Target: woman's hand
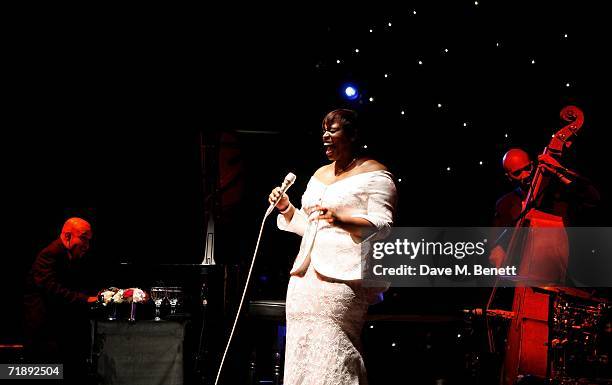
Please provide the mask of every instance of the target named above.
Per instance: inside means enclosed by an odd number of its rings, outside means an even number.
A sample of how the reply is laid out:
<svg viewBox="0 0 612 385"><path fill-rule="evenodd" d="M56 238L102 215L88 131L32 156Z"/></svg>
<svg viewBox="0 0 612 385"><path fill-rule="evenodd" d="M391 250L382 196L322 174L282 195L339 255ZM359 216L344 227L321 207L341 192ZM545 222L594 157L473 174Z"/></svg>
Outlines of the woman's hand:
<svg viewBox="0 0 612 385"><path fill-rule="evenodd" d="M336 226L340 226L342 222L338 214L335 209L331 208L327 208L319 205L314 206L314 211L319 211L319 215L311 217L311 221L318 220L325 220L330 224Z"/></svg>
<svg viewBox="0 0 612 385"><path fill-rule="evenodd" d="M287 195L283 193L282 197L279 199L275 207L281 211L282 211L289 207L290 203L289 199ZM277 187L272 190L272 191L269 196L269 203L272 204L279 198L281 193L281 188Z"/></svg>
<svg viewBox="0 0 612 385"><path fill-rule="evenodd" d="M310 221L323 220L327 221L330 225L339 227L345 230L355 237L364 238L371 234L375 229L374 225L366 219L352 216L348 212L339 213L336 209L324 207L320 205L316 205L314 208L315 211L319 210L319 215L310 217Z"/></svg>

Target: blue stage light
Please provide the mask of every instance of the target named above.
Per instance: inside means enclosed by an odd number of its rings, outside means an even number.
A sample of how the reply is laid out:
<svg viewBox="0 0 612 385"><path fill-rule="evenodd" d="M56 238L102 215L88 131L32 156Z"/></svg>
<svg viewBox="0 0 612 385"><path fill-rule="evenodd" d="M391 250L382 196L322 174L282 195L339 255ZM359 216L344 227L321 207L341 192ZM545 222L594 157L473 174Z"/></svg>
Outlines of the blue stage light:
<svg viewBox="0 0 612 385"><path fill-rule="evenodd" d="M357 88L355 86L351 85L346 85L343 90L344 94L345 97L349 100L355 100L359 97L359 93Z"/></svg>

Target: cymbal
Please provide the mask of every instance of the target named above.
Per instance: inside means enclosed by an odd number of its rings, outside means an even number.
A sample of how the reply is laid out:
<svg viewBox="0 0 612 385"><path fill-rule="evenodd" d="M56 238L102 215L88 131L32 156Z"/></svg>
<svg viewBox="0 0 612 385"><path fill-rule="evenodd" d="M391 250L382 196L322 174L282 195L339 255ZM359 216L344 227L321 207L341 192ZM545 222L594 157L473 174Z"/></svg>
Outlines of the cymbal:
<svg viewBox="0 0 612 385"><path fill-rule="evenodd" d="M593 296L593 294L588 291L581 289L568 287L550 286L538 286L534 287L534 291L535 290L567 295L574 297L593 301L607 304L609 302L607 299Z"/></svg>

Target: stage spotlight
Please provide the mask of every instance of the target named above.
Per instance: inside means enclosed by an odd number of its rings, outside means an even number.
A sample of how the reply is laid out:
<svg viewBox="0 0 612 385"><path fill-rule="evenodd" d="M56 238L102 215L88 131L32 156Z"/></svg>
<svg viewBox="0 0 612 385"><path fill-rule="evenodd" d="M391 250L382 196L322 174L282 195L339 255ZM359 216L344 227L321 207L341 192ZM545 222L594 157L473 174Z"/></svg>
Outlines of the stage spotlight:
<svg viewBox="0 0 612 385"><path fill-rule="evenodd" d="M344 97L349 100L355 100L359 97L359 93L357 88L355 86L351 85L345 85L343 88Z"/></svg>

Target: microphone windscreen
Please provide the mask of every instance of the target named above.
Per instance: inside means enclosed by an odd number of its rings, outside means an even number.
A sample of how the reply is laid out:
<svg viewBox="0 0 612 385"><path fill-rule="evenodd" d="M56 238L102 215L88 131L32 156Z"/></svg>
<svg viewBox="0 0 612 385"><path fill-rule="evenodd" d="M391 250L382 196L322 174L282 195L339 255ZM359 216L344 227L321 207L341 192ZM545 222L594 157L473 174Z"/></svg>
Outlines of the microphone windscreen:
<svg viewBox="0 0 612 385"><path fill-rule="evenodd" d="M294 183L296 179L296 175L290 172L290 174L289 172L285 178L285 181L290 185Z"/></svg>

